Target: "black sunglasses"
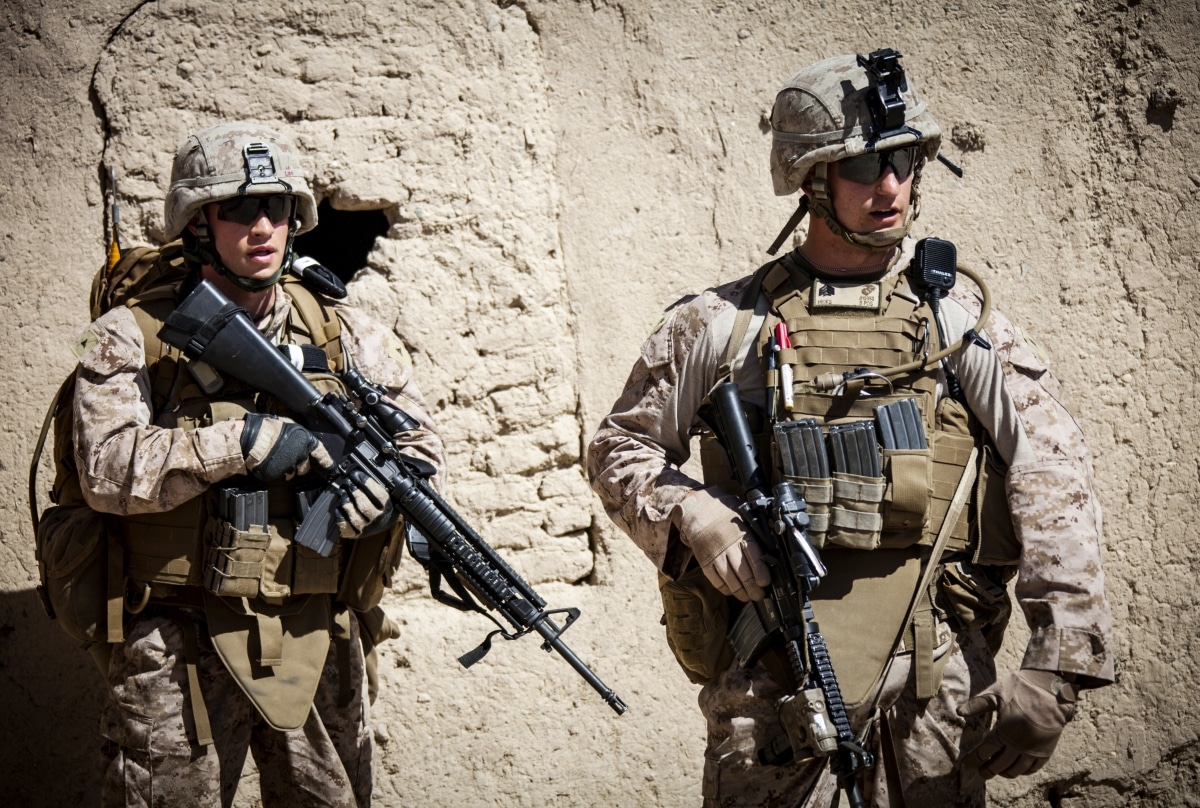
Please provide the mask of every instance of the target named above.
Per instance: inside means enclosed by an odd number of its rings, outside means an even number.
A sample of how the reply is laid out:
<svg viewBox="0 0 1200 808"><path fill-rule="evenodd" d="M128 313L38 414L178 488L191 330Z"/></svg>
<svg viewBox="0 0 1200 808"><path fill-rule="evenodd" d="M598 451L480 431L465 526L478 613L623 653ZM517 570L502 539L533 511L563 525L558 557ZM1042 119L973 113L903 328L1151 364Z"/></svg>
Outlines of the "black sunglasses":
<svg viewBox="0 0 1200 808"><path fill-rule="evenodd" d="M291 216L294 207L293 196L286 194L239 196L221 201L217 207L217 217L222 220L248 226L252 224L265 212L272 224L278 225Z"/></svg>
<svg viewBox="0 0 1200 808"><path fill-rule="evenodd" d="M882 177L887 167L891 166L898 182L904 182L912 172L919 157L919 147L915 145L876 153L869 153L837 161L839 177L860 184L872 184Z"/></svg>

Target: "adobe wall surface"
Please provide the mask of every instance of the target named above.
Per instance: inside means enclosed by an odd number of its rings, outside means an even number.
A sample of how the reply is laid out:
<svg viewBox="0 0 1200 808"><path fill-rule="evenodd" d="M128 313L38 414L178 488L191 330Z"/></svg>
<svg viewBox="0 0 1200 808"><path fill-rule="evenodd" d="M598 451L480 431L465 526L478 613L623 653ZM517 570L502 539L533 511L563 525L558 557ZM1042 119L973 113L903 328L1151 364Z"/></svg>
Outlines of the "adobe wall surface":
<svg viewBox="0 0 1200 808"><path fill-rule="evenodd" d="M26 500L27 467L46 404L73 362L69 344L87 319L87 291L106 250L114 173L122 244L159 243L171 155L188 132L230 118L261 118L293 133L315 175L317 194L340 210L383 210L389 224L352 286L352 299L394 329L409 349L450 451L451 500L555 607L580 606L583 616L564 638L631 707L618 719L570 668L529 639L500 645L468 672L455 659L480 642L491 624L432 602L420 569L409 560L385 605L404 633L381 651L382 696L371 712L378 742L377 805L698 805L704 730L690 685L665 649L653 568L607 520L581 474L580 455L664 308L679 297L755 269L795 203L771 195L766 119L776 90L797 69L827 55L895 46L948 136L942 149L967 171L961 180L935 166L926 171L918 233L955 240L962 260L983 272L1000 304L1049 354L1091 443L1105 516L1108 589L1117 621L1118 686L1090 694L1046 770L990 790L998 806L1186 806L1198 788L1200 711L1190 693L1200 633L1193 568L1200 467L1197 450L1197 156L1200 7L1195 0L1069 2L692 2L283 1L275 4L12 0L0 10L0 265L6 314L0 455L0 781L15 805L94 804L98 785L100 681L88 658L41 613ZM1011 630L1000 665L1015 668L1025 635ZM257 804L251 769L236 804Z"/></svg>

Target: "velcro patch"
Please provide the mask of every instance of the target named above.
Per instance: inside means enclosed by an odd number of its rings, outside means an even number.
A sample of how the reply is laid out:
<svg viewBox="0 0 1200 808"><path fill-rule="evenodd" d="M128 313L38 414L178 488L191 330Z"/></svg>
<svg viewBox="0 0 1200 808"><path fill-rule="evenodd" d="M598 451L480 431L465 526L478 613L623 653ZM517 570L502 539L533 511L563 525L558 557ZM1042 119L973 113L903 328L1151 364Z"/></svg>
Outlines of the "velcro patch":
<svg viewBox="0 0 1200 808"><path fill-rule="evenodd" d="M810 310L831 309L848 309L880 311L882 298L882 284L878 282L865 284L855 283L840 283L817 279L813 284L811 291Z"/></svg>
<svg viewBox="0 0 1200 808"><path fill-rule="evenodd" d="M82 337L81 339L72 345L72 351L78 360L89 352L98 344L99 338L95 331L89 328Z"/></svg>

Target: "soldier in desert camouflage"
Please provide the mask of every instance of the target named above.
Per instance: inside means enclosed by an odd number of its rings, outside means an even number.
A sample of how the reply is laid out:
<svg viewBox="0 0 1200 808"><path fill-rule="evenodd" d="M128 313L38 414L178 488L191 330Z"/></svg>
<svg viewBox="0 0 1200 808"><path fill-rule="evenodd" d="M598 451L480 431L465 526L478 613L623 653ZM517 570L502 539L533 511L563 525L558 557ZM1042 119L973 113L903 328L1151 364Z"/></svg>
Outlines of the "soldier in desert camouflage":
<svg viewBox="0 0 1200 808"><path fill-rule="evenodd" d="M207 279L248 314L267 338L280 345L304 345L304 371L323 391L339 388L338 370L351 365L380 385L422 426L396 438L401 449L432 462L444 477L442 450L404 349L395 335L358 311L310 289L291 272L293 238L316 225L316 203L292 141L259 123L239 122L209 128L186 139L176 155L165 209L167 234L177 240L150 257L162 264L163 280L91 323L81 340L74 407L76 461L87 504L112 516L110 546L125 566L124 642L108 646L108 697L102 716L106 768L103 805L230 805L249 751L259 767L263 805L366 807L371 799L373 746L363 648L389 634L377 599L399 556L399 527L386 495L378 485L348 493L339 509L340 545L327 559L291 542L298 519L296 491L322 484L315 472L332 461L315 437L281 410L272 398L187 359L157 338L158 327L192 285ZM223 505L232 498L256 495L265 503L266 524L234 525Z"/></svg>
<svg viewBox="0 0 1200 808"><path fill-rule="evenodd" d="M986 778L1034 773L1044 766L1076 709L1077 692L1110 684L1114 674L1110 616L1101 564L1101 522L1088 449L1042 353L981 297L961 277L944 298L921 273L911 227L918 214L918 184L939 151L941 131L899 64L899 53L885 50L824 60L799 72L778 93L772 113L771 173L777 195L801 192L800 207L775 247L811 212L801 245L753 275L679 300L644 344L623 391L589 446L589 476L608 513L659 569L669 646L691 680L702 685L698 702L709 726L703 778L704 806L831 805L839 788L826 758L788 734L778 717L782 698L798 688L786 660L771 646L747 667L737 665L726 632L771 581L772 570L739 515L740 492L699 417L710 391L727 378L737 382L761 461L774 479L792 481L808 502L808 537L829 570L811 595L857 742L875 758L855 782L871 806L983 806ZM831 426L869 422L874 472L835 458L823 474L788 472L798 459L782 441L789 423L811 418L823 433L817 455L832 443ZM904 450L876 444L876 406L912 400L927 442ZM994 661L1011 609L1006 586L1015 578L1015 597L1032 632L1019 670L997 674ZM762 760L758 754L782 736L791 741L792 761ZM699 431L703 482L680 471Z"/></svg>

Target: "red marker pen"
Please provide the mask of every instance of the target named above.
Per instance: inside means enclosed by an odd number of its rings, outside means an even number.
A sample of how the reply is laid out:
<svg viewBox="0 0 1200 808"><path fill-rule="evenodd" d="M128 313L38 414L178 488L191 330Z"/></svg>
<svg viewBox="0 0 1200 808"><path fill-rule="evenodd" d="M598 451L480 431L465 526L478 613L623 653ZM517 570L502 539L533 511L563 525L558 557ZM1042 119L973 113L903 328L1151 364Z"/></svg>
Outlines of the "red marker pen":
<svg viewBox="0 0 1200 808"><path fill-rule="evenodd" d="M789 411L793 410L794 402L793 379L793 369L792 364L783 362L781 355L779 364L780 384L783 397L784 408ZM776 344L781 351L792 348L788 331L786 324L781 322L775 325L773 334Z"/></svg>

